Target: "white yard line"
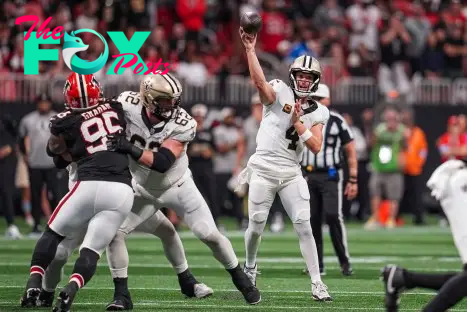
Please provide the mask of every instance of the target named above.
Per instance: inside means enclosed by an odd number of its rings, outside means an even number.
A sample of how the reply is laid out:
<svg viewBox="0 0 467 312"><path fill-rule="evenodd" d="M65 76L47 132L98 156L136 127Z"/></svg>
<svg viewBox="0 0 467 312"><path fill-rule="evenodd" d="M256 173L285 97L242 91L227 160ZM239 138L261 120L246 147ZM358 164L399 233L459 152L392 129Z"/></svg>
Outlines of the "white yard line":
<svg viewBox="0 0 467 312"><path fill-rule="evenodd" d="M135 303L135 309L139 306L147 307L154 306L161 308L203 308L214 309L225 308L236 309L275 310L307 310L322 309L326 307L333 310L342 310L365 311L384 311L384 308L362 307L337 307L332 304L334 303L316 303L316 305L303 307L305 306L262 306L261 303L259 305L252 307L245 304L243 305L232 305L210 304L187 304L187 301L175 300L159 300L161 301L147 302L141 302ZM107 302L75 302L73 306L103 306L109 303ZM0 305L6 305L11 306L13 302L4 301L0 301ZM419 309L399 309L399 311L419 311ZM467 311L467 309L450 309L450 311Z"/></svg>
<svg viewBox="0 0 467 312"><path fill-rule="evenodd" d="M385 294L384 292L354 291L331 291L332 294L365 295L377 296L381 296ZM309 290L267 290L261 289L260 291L264 293L303 293L308 294L312 292ZM177 288L151 287L130 287L131 290L151 290L170 291L174 291L178 292L181 289ZM435 292L404 292L403 295L422 295L431 296L435 294ZM82 289L93 290L114 290L114 287L97 287L89 286ZM13 289L24 288L24 285L0 285L0 289ZM218 289L214 288L214 293L219 292L238 292L234 289ZM288 297L287 295L283 297Z"/></svg>

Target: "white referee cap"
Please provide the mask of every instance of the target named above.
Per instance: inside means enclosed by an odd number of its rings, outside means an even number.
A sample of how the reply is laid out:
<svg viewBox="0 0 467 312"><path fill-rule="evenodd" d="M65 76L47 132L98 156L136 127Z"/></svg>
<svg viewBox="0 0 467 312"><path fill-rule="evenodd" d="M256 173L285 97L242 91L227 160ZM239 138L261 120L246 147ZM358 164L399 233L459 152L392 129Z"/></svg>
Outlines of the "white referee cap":
<svg viewBox="0 0 467 312"><path fill-rule="evenodd" d="M191 110L191 114L194 116L199 116L203 118L207 115L207 113L208 109L207 109L206 105L200 103L194 105Z"/></svg>
<svg viewBox="0 0 467 312"><path fill-rule="evenodd" d="M323 84L319 84L316 92L311 94L312 97L329 98L330 96L330 91L327 85Z"/></svg>

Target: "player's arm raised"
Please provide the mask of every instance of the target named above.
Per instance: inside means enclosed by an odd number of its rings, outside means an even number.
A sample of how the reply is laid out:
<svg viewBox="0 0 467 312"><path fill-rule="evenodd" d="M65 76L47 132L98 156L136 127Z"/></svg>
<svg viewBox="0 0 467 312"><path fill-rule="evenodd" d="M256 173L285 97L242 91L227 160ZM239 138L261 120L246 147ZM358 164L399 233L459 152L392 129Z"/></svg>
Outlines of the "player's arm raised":
<svg viewBox="0 0 467 312"><path fill-rule="evenodd" d="M241 26L240 29L240 36L243 43L245 47L248 63L250 75L259 93L261 101L264 105L270 105L275 102L276 94L272 86L267 82L264 74L258 59L255 51L255 47L257 35L246 34Z"/></svg>

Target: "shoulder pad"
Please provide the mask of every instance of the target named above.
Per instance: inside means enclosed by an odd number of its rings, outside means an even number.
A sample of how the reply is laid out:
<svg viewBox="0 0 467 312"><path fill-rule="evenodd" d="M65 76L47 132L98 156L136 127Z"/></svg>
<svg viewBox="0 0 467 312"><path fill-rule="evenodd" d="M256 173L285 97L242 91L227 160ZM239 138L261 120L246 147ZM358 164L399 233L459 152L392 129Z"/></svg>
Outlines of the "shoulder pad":
<svg viewBox="0 0 467 312"><path fill-rule="evenodd" d="M269 82L269 83L273 88L276 93L277 93L286 85L282 80L278 79L274 79Z"/></svg>
<svg viewBox="0 0 467 312"><path fill-rule="evenodd" d="M136 105L140 104L141 101L139 92L127 91L126 91L122 93L117 97L117 101L121 103L124 107L127 105Z"/></svg>
<svg viewBox="0 0 467 312"><path fill-rule="evenodd" d="M171 134L170 138L177 140L181 142L189 142L193 140L196 134L197 122L183 109L181 109L176 119L173 120L175 127Z"/></svg>

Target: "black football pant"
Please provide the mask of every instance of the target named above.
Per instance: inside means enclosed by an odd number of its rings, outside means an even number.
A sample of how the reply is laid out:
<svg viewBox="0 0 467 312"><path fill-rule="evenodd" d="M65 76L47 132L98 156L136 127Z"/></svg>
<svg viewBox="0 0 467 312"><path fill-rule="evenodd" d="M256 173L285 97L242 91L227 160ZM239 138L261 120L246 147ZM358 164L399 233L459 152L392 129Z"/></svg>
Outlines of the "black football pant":
<svg viewBox="0 0 467 312"><path fill-rule="evenodd" d="M16 167L16 162L11 161L7 161L7 162L0 164L0 170L1 174L0 179L0 211L2 211L5 217L8 227L14 223L14 215L15 211L13 201L15 184L14 186Z"/></svg>
<svg viewBox="0 0 467 312"><path fill-rule="evenodd" d="M32 211L31 211L34 221L36 227L40 224L40 220L42 213L42 206L41 195L44 184L46 184L48 197L52 211L56 208L60 199L59 175L60 173L58 169L54 167L55 168L39 169L33 168L29 168L29 174L31 197L31 205Z"/></svg>
<svg viewBox="0 0 467 312"><path fill-rule="evenodd" d="M192 163L190 167L193 175L193 179L198 189L206 201L210 209L214 219L216 223L220 215L219 207L216 201L216 176L214 175L212 167L201 166L197 166L196 163Z"/></svg>
<svg viewBox="0 0 467 312"><path fill-rule="evenodd" d="M440 312L445 311L452 307L462 300L465 297L467 297L467 276L466 265L464 265L464 271L459 273L448 273L440 274L411 272L407 270L404 270L404 282L407 289L411 289L417 287L430 289L438 291L438 294L426 305L422 311L427 312Z"/></svg>
<svg viewBox="0 0 467 312"><path fill-rule="evenodd" d="M328 224L332 243L341 266L345 264L349 264L349 256L347 246L347 239L342 210L343 202L343 181L342 174L339 180L339 175L334 179L330 179L327 172L306 172L304 176L307 181L310 193L311 223L313 234L317 247L320 269L324 270L323 255L323 244L322 229L323 219Z"/></svg>
<svg viewBox="0 0 467 312"><path fill-rule="evenodd" d="M218 207L224 210L224 212L235 217L239 226L241 223L244 218L243 210L242 199L238 197L235 193L230 190L227 186L228 181L232 178L232 174L228 173L223 173L219 174L216 174L216 182L217 186L216 190L217 194L217 199Z"/></svg>

